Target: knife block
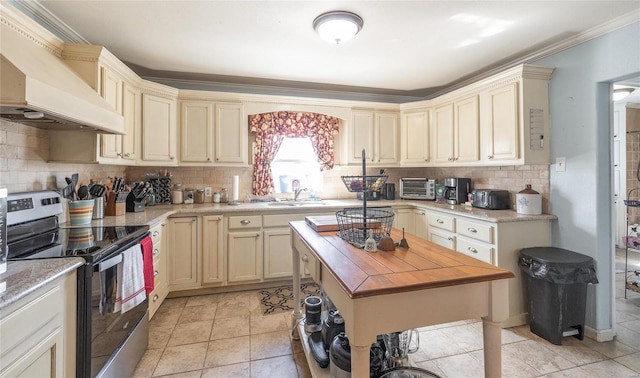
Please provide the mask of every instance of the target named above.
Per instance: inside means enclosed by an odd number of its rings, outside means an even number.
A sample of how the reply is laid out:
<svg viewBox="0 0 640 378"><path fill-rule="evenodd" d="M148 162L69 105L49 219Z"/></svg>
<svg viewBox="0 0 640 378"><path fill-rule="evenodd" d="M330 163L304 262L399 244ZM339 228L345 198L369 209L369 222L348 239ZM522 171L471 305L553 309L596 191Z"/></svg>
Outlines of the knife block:
<svg viewBox="0 0 640 378"><path fill-rule="evenodd" d="M126 212L143 212L145 209L145 201L144 199L138 200L136 200L135 195L131 192L130 192L126 199Z"/></svg>
<svg viewBox="0 0 640 378"><path fill-rule="evenodd" d="M107 200L106 204L105 213L108 216L114 216L125 215L126 209L126 198L127 193L125 192L118 193L114 192L109 192L107 195Z"/></svg>

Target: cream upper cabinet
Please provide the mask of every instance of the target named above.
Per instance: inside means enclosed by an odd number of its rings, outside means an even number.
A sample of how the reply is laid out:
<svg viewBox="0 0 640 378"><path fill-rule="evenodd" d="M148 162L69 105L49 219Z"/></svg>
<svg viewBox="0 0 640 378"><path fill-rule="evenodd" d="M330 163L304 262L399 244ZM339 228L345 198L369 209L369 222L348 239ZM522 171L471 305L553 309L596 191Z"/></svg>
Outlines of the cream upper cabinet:
<svg viewBox="0 0 640 378"><path fill-rule="evenodd" d="M176 165L178 160L177 157L177 90L149 82L142 89L142 155L141 159L145 164L154 165Z"/></svg>
<svg viewBox="0 0 640 378"><path fill-rule="evenodd" d="M399 119L397 112L387 111L379 111L353 110L352 117L348 135L349 140L348 149L348 162L351 164L360 164L362 161L362 150L365 149L366 158L369 163L376 165L394 165L398 163L400 154L399 151Z"/></svg>
<svg viewBox="0 0 640 378"><path fill-rule="evenodd" d="M219 165L248 165L248 126L242 103L218 102L207 100L189 100L181 100L180 129L180 165L196 165L200 166Z"/></svg>
<svg viewBox="0 0 640 378"><path fill-rule="evenodd" d="M218 164L248 164L248 120L244 113L244 106L240 103L216 103L214 108L215 142L215 162Z"/></svg>
<svg viewBox="0 0 640 378"><path fill-rule="evenodd" d="M518 83L511 83L488 91L486 109L488 110L486 147L488 160L514 160L519 158L519 134L520 124L518 114Z"/></svg>
<svg viewBox="0 0 640 378"><path fill-rule="evenodd" d="M429 162L430 157L429 122L429 112L425 110L423 111L409 111L402 114L401 133L401 139L400 152L401 154L400 165L423 165Z"/></svg>
<svg viewBox="0 0 640 378"><path fill-rule="evenodd" d="M505 74L503 79L489 85L481 94L481 110L483 126L483 146L482 161L484 165L550 164L549 149L549 117L548 84L553 68L525 65L512 70L509 75Z"/></svg>
<svg viewBox="0 0 640 378"><path fill-rule="evenodd" d="M213 103L205 101L181 101L180 124L180 163L191 162L206 163L213 164Z"/></svg>
<svg viewBox="0 0 640 378"><path fill-rule="evenodd" d="M479 107L478 95L469 97L446 104L437 107L434 112L434 141L435 145L434 150L434 162L447 164L476 162L480 160L480 130Z"/></svg>

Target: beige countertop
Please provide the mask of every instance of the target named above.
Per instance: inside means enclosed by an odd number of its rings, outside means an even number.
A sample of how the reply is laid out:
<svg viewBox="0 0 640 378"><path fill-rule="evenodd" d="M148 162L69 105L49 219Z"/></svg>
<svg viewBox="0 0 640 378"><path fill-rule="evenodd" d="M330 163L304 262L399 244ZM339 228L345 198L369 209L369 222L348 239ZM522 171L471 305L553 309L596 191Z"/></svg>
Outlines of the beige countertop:
<svg viewBox="0 0 640 378"><path fill-rule="evenodd" d="M7 271L0 275L0 284L6 285L6 289L0 294L0 311L34 291L65 275L83 264L85 259L77 257L71 257L67 258L60 258L19 261L11 261L7 262Z"/></svg>
<svg viewBox="0 0 640 378"><path fill-rule="evenodd" d="M273 214L280 214L303 213L308 211L333 213L347 207L361 207L363 202L355 199L336 199L334 200L310 201L303 201L297 204L289 202L264 202L242 203L235 205L223 203L187 204L175 205L159 205L148 207L142 212L135 213L129 212L120 216L106 216L102 219L93 221L91 225L100 226L152 225L170 216L208 214L214 214L229 215L250 213ZM517 214L515 210L486 210L463 205L452 205L430 201L408 200L378 200L367 202L367 207L376 207L391 206L396 209L418 207L445 212L454 215L470 217L478 220L498 223L558 219L555 215L546 214L538 215L529 215Z"/></svg>

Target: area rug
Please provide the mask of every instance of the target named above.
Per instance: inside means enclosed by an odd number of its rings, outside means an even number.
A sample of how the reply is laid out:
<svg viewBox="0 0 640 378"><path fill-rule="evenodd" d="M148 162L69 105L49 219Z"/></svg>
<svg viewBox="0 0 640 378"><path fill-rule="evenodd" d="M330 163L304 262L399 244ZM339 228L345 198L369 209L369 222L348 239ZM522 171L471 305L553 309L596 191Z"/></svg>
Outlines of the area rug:
<svg viewBox="0 0 640 378"><path fill-rule="evenodd" d="M260 297L261 309L263 314L267 315L285 312L293 310L293 286L282 286L280 287L270 288L257 291ZM303 283L301 286L301 306L303 306L305 298L309 296L320 296L320 290L318 285L314 283Z"/></svg>

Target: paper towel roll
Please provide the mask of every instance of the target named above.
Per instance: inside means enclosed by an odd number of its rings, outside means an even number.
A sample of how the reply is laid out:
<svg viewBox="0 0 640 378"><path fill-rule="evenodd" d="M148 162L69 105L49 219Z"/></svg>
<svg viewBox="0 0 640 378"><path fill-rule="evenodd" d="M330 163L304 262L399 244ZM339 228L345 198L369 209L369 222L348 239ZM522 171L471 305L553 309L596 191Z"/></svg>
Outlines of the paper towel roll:
<svg viewBox="0 0 640 378"><path fill-rule="evenodd" d="M231 200L236 203L239 199L239 176L235 175L234 177L233 175L232 188L232 196Z"/></svg>

